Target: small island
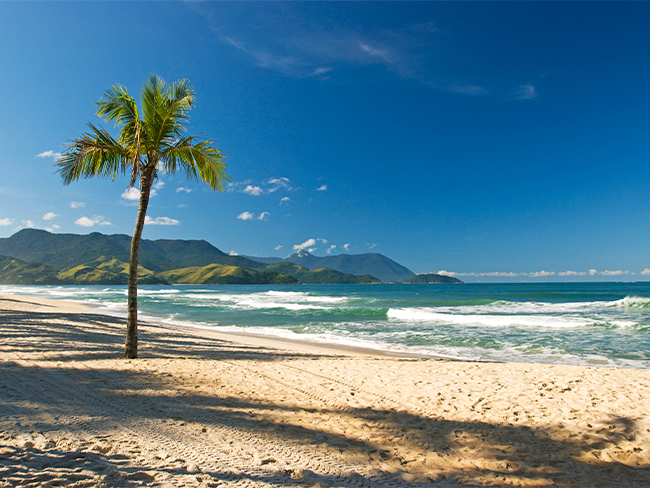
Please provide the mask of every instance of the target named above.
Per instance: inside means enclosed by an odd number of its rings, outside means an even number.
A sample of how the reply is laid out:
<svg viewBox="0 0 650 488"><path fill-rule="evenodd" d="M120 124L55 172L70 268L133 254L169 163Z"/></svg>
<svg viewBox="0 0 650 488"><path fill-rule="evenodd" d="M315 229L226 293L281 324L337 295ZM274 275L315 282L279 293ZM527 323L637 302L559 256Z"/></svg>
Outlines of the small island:
<svg viewBox="0 0 650 488"><path fill-rule="evenodd" d="M426 274L419 274L405 281L404 283L409 284L462 284L462 281L454 277L432 273L428 273Z"/></svg>

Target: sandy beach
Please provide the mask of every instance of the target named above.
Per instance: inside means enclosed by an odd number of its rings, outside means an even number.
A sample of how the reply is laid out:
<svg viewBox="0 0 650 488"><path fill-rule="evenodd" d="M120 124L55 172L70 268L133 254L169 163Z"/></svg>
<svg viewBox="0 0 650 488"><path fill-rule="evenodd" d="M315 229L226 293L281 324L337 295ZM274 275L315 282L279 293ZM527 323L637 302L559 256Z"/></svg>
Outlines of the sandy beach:
<svg viewBox="0 0 650 488"><path fill-rule="evenodd" d="M0 297L0 486L156 486L160 487L255 486L479 486L650 486L650 371L511 363L479 363L390 356L261 338L141 323L139 360L122 360L125 320L98 314L73 303L6 295Z"/></svg>

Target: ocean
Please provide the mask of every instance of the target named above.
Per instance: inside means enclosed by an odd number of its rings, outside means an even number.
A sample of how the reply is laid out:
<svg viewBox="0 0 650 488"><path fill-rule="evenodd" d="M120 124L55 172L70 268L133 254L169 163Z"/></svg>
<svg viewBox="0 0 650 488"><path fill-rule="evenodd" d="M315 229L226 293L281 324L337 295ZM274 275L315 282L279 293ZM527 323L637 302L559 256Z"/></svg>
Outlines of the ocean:
<svg viewBox="0 0 650 488"><path fill-rule="evenodd" d="M510 284L415 285L250 285L139 286L140 318L189 327L204 327L310 341L472 360L533 362L540 363L649 369L650 365L650 283L572 283ZM0 285L0 294L17 294L76 301L96 307L101 313L126 317L126 286L26 286Z"/></svg>

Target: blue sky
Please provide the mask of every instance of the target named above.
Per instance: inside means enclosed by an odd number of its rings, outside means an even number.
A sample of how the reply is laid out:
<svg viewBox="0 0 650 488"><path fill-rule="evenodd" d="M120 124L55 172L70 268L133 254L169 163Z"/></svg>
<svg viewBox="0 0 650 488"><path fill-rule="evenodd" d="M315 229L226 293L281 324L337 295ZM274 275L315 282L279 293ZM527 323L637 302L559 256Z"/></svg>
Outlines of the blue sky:
<svg viewBox="0 0 650 488"><path fill-rule="evenodd" d="M37 227L59 233L132 233L137 208L126 179L80 181L64 187L53 165L67 141L84 133L88 122L99 123L93 105L112 84L123 84L136 99L149 73L157 73L169 82L188 77L196 89L197 103L191 114L191 133L203 133L225 154L233 183L221 194L180 175L162 175L150 204L144 238L205 239L224 251L247 255L284 257L303 247L317 254L380 252L418 273L445 271L467 281L546 281L647 280L650 273L650 47L650 2L529 2L311 2L307 3L207 2L0 2L0 237L8 237L20 228Z"/></svg>

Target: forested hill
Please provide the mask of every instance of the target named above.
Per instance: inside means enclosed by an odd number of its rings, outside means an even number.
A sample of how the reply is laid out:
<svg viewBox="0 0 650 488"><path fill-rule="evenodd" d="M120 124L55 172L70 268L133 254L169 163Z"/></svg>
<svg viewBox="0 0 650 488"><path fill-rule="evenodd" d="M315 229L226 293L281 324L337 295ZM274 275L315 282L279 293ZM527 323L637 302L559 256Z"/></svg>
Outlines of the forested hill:
<svg viewBox="0 0 650 488"><path fill-rule="evenodd" d="M249 257L249 259L257 259L266 263L287 262L297 264L311 270L322 268L330 268L347 274L360 275L368 274L376 277L385 283L405 281L417 275L407 268L381 254L375 253L368 253L355 255L351 254L343 254L332 256L319 257L302 250L284 259L276 258L261 258Z"/></svg>
<svg viewBox="0 0 650 488"><path fill-rule="evenodd" d="M200 268L215 264L238 267L261 272L288 272L298 281L309 283L337 283L374 282L378 279L383 282L401 282L416 276L410 270L380 254L372 253L355 255L347 254L319 257L302 250L285 259L273 258L252 258L228 255L204 240L152 240L142 239L139 252L139 266L149 271L150 275L187 268ZM86 235L68 234L55 234L42 230L24 229L8 238L0 238L0 255L8 256L29 263L45 265L58 272L74 270L75 275L92 273L93 279L108 280L107 274L116 271L107 269L107 263L114 259L124 264L129 262L131 237L123 234L105 235L97 232ZM116 277L111 275L110 280L122 281L124 277L118 272ZM58 278L72 279L67 273ZM80 268L78 266L90 267L92 271ZM101 264L100 268L95 267L97 263Z"/></svg>
<svg viewBox="0 0 650 488"><path fill-rule="evenodd" d="M126 235L105 235L97 232L86 235L66 234L53 234L43 230L24 229L8 238L0 238L0 254L17 258L27 262L44 264L56 269L62 270L90 262L101 256L109 256L129 263L131 237ZM264 264L241 257L227 255L204 240L151 240L143 239L140 244L139 257L139 264L148 269L158 272L193 266L204 266L216 263L253 269L264 268Z"/></svg>

